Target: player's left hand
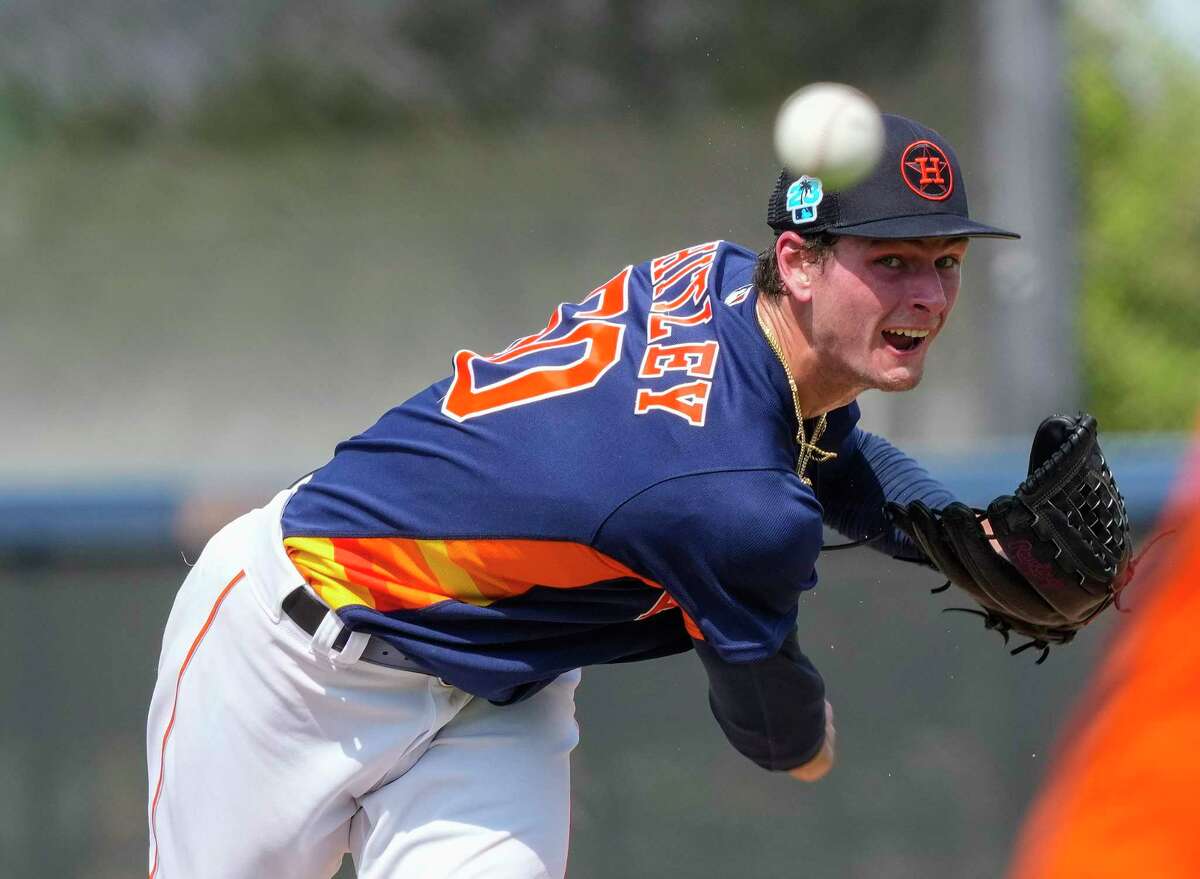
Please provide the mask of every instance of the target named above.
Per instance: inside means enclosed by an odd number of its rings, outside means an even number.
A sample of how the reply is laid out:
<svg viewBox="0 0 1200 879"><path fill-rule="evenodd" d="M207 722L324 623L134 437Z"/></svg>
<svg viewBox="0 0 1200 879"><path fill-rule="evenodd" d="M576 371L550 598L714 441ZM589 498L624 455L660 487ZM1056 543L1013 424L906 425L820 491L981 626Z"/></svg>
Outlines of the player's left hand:
<svg viewBox="0 0 1200 879"><path fill-rule="evenodd" d="M1042 649L1044 660L1050 644L1064 644L1113 602L1130 577L1132 547L1126 507L1099 445L1096 420L1089 415L1048 417L1038 428L1031 449L1028 476L1012 494L996 498L984 512L956 502L936 511L919 502L887 505L894 524L911 537L935 567L978 602L987 628L998 630L1007 641L1010 630L1032 639L1012 652L1034 647Z"/></svg>

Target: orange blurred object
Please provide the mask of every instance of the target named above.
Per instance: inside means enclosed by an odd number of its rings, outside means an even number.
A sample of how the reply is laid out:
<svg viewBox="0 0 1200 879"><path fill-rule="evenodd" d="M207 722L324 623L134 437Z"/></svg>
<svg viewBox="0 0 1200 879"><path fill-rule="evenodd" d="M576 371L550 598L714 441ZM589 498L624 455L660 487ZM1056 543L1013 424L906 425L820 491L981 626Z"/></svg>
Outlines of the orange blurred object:
<svg viewBox="0 0 1200 879"><path fill-rule="evenodd" d="M1200 446L1198 442L1162 527L1175 532L1150 554L1134 585L1121 602L1132 611L1059 744L1060 755L1021 832L1009 879L1058 879L1062 877L1183 879L1200 877Z"/></svg>

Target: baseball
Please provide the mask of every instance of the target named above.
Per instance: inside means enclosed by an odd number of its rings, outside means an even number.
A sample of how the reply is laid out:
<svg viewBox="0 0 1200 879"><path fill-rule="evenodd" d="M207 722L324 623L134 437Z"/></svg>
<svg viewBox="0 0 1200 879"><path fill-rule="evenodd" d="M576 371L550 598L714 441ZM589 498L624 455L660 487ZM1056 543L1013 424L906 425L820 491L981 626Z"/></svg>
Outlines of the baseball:
<svg viewBox="0 0 1200 879"><path fill-rule="evenodd" d="M829 82L809 84L795 92L782 104L775 121L774 142L778 159L791 173L819 178L827 190L843 189L853 185L871 173L879 159L884 145L884 126L879 110L865 94L848 85Z"/></svg>

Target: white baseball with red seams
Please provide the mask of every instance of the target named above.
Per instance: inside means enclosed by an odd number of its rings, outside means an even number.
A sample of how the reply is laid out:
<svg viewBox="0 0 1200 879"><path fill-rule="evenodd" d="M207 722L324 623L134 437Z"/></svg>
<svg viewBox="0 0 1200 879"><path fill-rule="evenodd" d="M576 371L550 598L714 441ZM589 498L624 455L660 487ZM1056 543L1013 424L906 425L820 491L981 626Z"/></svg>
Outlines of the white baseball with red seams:
<svg viewBox="0 0 1200 879"><path fill-rule="evenodd" d="M794 174L819 178L827 190L846 189L870 174L879 160L884 144L884 126L879 110L865 94L849 85L821 81L801 88L784 101L776 118L774 136L776 154L784 167Z"/></svg>

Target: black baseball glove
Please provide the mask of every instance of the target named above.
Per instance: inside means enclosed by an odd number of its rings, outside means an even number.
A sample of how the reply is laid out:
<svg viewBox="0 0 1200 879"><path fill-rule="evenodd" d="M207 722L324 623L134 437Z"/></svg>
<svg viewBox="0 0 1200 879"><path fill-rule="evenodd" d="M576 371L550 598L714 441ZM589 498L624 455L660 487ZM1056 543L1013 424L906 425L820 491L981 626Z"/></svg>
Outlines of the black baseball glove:
<svg viewBox="0 0 1200 879"><path fill-rule="evenodd" d="M894 524L911 537L936 568L954 584L967 592L978 604L987 628L999 630L1007 643L1010 631L1032 639L1013 650L1014 654L1031 647L1042 649L1038 664L1044 660L1051 644L1065 644L1114 600L1129 578L1132 547L1126 507L1098 443L1096 419L1083 413L1076 417L1057 415L1046 419L1038 428L1031 448L1028 478L1017 487L1015 494L997 497L984 512L956 502L937 512L919 502L887 505Z"/></svg>

